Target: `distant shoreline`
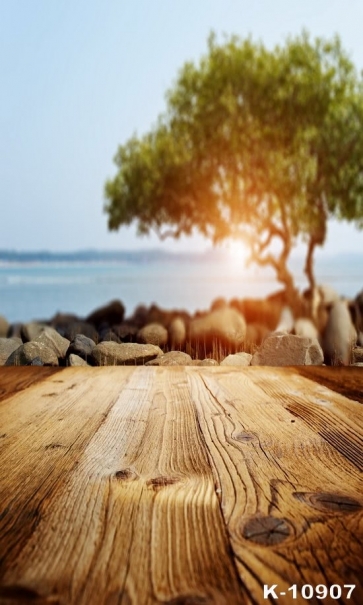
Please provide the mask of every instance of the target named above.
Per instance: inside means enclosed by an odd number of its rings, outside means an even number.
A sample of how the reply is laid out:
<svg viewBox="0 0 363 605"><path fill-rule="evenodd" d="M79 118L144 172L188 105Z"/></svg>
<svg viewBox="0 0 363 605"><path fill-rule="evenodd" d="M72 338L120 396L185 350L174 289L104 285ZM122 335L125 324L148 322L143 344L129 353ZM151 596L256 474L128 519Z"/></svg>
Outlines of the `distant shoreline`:
<svg viewBox="0 0 363 605"><path fill-rule="evenodd" d="M55 252L47 250L29 251L7 250L0 250L0 267L19 265L34 265L54 263L80 263L84 264L95 263L99 264L110 263L133 263L172 262L223 262L231 260L231 256L226 248L214 248L201 252L176 252L155 248L149 249L123 250L102 250L90 249L65 252ZM320 265L333 262L339 264L348 262L359 267L363 267L363 253L353 252L342 253L335 255L324 255L323 249L316 254L316 263ZM291 263L300 263L304 260L302 256L292 254Z"/></svg>
<svg viewBox="0 0 363 605"><path fill-rule="evenodd" d="M145 262L166 261L170 260L175 261L202 261L209 262L213 260L223 260L227 257L225 250L220 250L214 249L204 252L178 252L166 251L159 249L141 249L139 250L115 250L111 251L93 250L84 250L68 252L36 251L26 251L0 250L0 265L19 263L46 263L59 262L63 263L78 262L90 263L121 262Z"/></svg>

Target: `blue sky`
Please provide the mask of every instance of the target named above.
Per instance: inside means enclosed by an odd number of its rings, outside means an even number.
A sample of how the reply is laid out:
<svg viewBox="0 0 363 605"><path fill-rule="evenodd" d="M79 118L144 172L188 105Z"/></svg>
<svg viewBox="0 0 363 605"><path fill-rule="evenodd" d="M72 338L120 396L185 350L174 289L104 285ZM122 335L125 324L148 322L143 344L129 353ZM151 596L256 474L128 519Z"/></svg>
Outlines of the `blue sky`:
<svg viewBox="0 0 363 605"><path fill-rule="evenodd" d="M339 32L344 46L359 69L363 69L363 49L362 40L363 0L257 0L167 0L0 0L0 204L1 236L0 247L21 250L72 250L93 247L103 249L149 247L160 246L158 238L137 238L133 228L108 233L107 217L103 212L103 189L105 180L115 173L113 158L119 144L124 142L134 133L142 134L148 130L165 107L164 95L175 79L179 68L189 59L197 60L205 50L209 32L236 34L262 40L270 46L283 41L287 35L300 33L304 26L314 35L329 37ZM331 225L326 251L335 252L363 249L363 234L349 225ZM162 244L165 249L205 249L210 243L197 237L176 243L170 240Z"/></svg>

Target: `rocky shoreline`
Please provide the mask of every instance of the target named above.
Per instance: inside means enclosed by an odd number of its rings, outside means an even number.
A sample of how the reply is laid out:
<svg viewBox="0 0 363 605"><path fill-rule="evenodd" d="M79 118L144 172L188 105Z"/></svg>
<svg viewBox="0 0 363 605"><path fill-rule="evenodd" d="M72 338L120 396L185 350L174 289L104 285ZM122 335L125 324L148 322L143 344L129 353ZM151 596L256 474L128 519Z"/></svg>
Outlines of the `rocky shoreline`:
<svg viewBox="0 0 363 605"><path fill-rule="evenodd" d="M73 315L58 313L52 319L21 324L10 324L0 314L0 365L69 366L137 365L168 366L178 365L225 366L269 365L274 366L319 365L350 365L363 366L363 291L352 301L343 300L329 289L321 287L317 290L318 301L315 306L315 317L311 319L294 313L285 303L282 292L271 296L265 300L237 299L228 302L221 298L214 301L208 311L196 313L192 316L184 311L165 311L156 306L138 306L130 317L125 317L125 308L121 301L113 301L82 318Z"/></svg>

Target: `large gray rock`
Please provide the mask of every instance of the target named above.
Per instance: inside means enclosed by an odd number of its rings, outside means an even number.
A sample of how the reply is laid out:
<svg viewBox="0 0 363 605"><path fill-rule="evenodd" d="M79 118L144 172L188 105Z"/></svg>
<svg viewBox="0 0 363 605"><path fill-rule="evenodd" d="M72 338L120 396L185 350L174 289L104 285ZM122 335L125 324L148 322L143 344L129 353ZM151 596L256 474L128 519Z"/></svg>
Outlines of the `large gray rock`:
<svg viewBox="0 0 363 605"><path fill-rule="evenodd" d="M251 363L252 355L248 353L244 352L239 352L241 353L231 354L229 355L221 361L220 365L223 366L243 366L245 367L250 365Z"/></svg>
<svg viewBox="0 0 363 605"><path fill-rule="evenodd" d="M18 348L23 344L21 338L4 338L0 337L0 366L4 365L11 354Z"/></svg>
<svg viewBox="0 0 363 605"><path fill-rule="evenodd" d="M69 356L73 354L87 361L91 356L93 350L96 344L93 340L87 337L82 334L78 334L72 341L69 345L66 355Z"/></svg>
<svg viewBox="0 0 363 605"><path fill-rule="evenodd" d="M328 320L323 334L322 345L326 363L333 365L349 365L352 358L352 350L356 342L357 334L352 322L348 307L348 303L342 299L334 302L331 307Z"/></svg>
<svg viewBox="0 0 363 605"><path fill-rule="evenodd" d="M194 319L190 322L190 338L192 342L197 344L211 346L215 340L221 341L225 345L229 345L236 346L240 344L245 340L246 334L246 323L244 317L236 310L232 308L222 308L209 313L206 316Z"/></svg>
<svg viewBox="0 0 363 605"><path fill-rule="evenodd" d="M46 324L38 322L30 322L28 323L22 324L21 329L21 335L23 342L29 342L34 340L40 336L48 327Z"/></svg>
<svg viewBox="0 0 363 605"><path fill-rule="evenodd" d="M53 349L53 350L57 356L58 360L65 359L68 348L69 348L70 342L69 340L63 337L54 329L50 327L46 327L42 333L33 341Z"/></svg>
<svg viewBox="0 0 363 605"><path fill-rule="evenodd" d="M57 355L51 346L47 345L43 342L32 341L24 344L17 348L8 358L5 364L6 366L19 365L31 365L36 359L38 364L37 357L41 362L41 364L49 366L58 366L59 364Z"/></svg>
<svg viewBox="0 0 363 605"><path fill-rule="evenodd" d="M137 339L138 343L143 344L154 344L152 345L162 346L166 344L168 340L168 333L165 327L160 324L156 322L148 324L139 330L137 334Z"/></svg>
<svg viewBox="0 0 363 605"><path fill-rule="evenodd" d="M315 339L282 333L274 333L267 337L262 344L260 348L253 356L250 365L283 366L308 365L321 365L323 362L323 352L318 341Z"/></svg>
<svg viewBox="0 0 363 605"><path fill-rule="evenodd" d="M193 361L189 354L179 351L171 351L157 357L153 360L146 363L146 365L151 366L188 366L193 365Z"/></svg>
<svg viewBox="0 0 363 605"><path fill-rule="evenodd" d="M6 338L7 336L8 331L9 327L9 324L5 317L4 318L1 314L0 316L0 338Z"/></svg>
<svg viewBox="0 0 363 605"><path fill-rule="evenodd" d="M145 345L133 343L123 343L119 344L111 341L107 342L103 342L96 345L92 352L92 359L95 364L99 366L110 365L141 365L163 354L162 350L158 346L147 344Z"/></svg>

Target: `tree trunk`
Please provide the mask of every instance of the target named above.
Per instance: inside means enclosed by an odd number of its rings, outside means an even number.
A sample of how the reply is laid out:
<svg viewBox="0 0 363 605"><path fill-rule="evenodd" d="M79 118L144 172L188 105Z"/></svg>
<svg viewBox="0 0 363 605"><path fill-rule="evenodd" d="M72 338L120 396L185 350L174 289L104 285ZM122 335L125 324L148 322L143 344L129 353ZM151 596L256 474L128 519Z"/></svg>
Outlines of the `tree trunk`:
<svg viewBox="0 0 363 605"><path fill-rule="evenodd" d="M310 290L313 294L316 286L316 282L314 274L314 253L317 243L315 238L311 236L309 242L307 252L306 260L304 270L308 280Z"/></svg>
<svg viewBox="0 0 363 605"><path fill-rule="evenodd" d="M326 236L328 214L327 213L327 203L323 194L320 199L316 203L316 209L318 213L317 222L310 235L309 240L304 271L308 281L310 294L308 301L308 315L315 320L317 311L316 306L316 299L317 287L314 272L314 256L315 248L324 244Z"/></svg>
<svg viewBox="0 0 363 605"><path fill-rule="evenodd" d="M285 288L286 304L290 307L293 314L295 318L301 315L302 311L303 303L301 295L298 290L295 284L293 276L289 270L287 266L287 259L283 253L281 255L277 262L276 268L277 278L279 282L283 284Z"/></svg>

